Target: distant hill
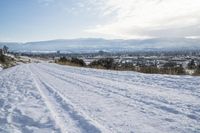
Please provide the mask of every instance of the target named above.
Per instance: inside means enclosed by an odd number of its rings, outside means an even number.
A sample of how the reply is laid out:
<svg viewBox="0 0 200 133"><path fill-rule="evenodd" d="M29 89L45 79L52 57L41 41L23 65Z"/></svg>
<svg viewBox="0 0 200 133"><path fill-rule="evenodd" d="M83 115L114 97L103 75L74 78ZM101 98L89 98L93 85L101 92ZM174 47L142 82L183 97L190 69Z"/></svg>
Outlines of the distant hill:
<svg viewBox="0 0 200 133"><path fill-rule="evenodd" d="M147 51L152 50L165 50L196 49L200 49L200 39L187 39L183 38L167 39L156 39L136 40L123 40L119 39L113 40L100 39L92 38L94 39L88 38L86 39L74 39L60 40L40 41L36 42L18 43L0 42L0 47L4 46L2 45L7 45L11 51L26 52L54 52L59 50L62 52L71 53L75 52L77 53L96 52L101 50L110 52L129 51L134 51L143 50Z"/></svg>

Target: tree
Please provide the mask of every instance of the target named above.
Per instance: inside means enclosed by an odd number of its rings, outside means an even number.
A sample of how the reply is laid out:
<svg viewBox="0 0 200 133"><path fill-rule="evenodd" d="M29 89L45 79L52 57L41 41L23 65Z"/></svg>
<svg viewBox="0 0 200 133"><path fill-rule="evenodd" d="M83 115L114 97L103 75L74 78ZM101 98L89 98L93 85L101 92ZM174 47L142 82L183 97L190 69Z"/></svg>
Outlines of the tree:
<svg viewBox="0 0 200 133"><path fill-rule="evenodd" d="M57 61L62 62L66 62L70 60L65 57L59 57L61 58Z"/></svg>
<svg viewBox="0 0 200 133"><path fill-rule="evenodd" d="M3 52L4 54L7 53L9 48L5 45L3 47Z"/></svg>
<svg viewBox="0 0 200 133"><path fill-rule="evenodd" d="M182 64L180 67L176 67L175 70L175 74L181 75L186 73L185 72L185 71L183 67L182 68Z"/></svg>
<svg viewBox="0 0 200 133"><path fill-rule="evenodd" d="M193 58L188 64L188 69L195 69L196 65L195 66L195 62Z"/></svg>
<svg viewBox="0 0 200 133"><path fill-rule="evenodd" d="M81 59L75 58L67 59L66 57L62 57L57 61L55 62L68 65L72 65L75 66L73 65L78 66L86 66L86 63Z"/></svg>
<svg viewBox="0 0 200 133"><path fill-rule="evenodd" d="M194 73L194 75L200 75L200 64L199 64L196 69Z"/></svg>
<svg viewBox="0 0 200 133"><path fill-rule="evenodd" d="M80 66L86 66L86 63L81 59L76 58L72 58L71 61L71 63L76 64Z"/></svg>
<svg viewBox="0 0 200 133"><path fill-rule="evenodd" d="M171 68L176 67L177 64L174 62L169 62L165 63L163 67L167 68Z"/></svg>
<svg viewBox="0 0 200 133"><path fill-rule="evenodd" d="M5 55L1 54L0 55L0 62L4 63L5 61Z"/></svg>
<svg viewBox="0 0 200 133"><path fill-rule="evenodd" d="M109 69L113 69L114 65L115 67L114 63L114 59L112 58L101 58L103 59L96 60L92 62L91 62L89 66L91 67L102 68Z"/></svg>

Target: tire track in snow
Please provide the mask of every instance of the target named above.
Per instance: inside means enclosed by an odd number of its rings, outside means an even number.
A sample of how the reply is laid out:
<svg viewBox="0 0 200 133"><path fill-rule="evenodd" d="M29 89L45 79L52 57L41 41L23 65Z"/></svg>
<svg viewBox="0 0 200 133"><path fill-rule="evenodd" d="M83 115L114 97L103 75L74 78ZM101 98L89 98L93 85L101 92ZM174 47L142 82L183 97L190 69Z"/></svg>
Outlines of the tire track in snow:
<svg viewBox="0 0 200 133"><path fill-rule="evenodd" d="M70 66L63 66L56 64L50 64L52 65L48 65L48 68L56 68L63 71L66 69L68 69L70 73L78 73L81 75L87 76L88 74L91 75L96 78L101 78L105 79L110 80L110 77L112 77L112 81L116 81L118 82L120 78L121 83L122 82L129 83L134 83L135 85L144 86L158 87L162 89L163 85L169 89L179 88L180 86L181 90L179 89L177 89L183 93L184 93L188 92L190 96L191 95L191 91L196 93L192 93L193 94L196 96L200 97L200 95L197 95L195 94L197 93L200 94L200 93L199 89L195 89L199 87L200 87L199 80L200 78L196 77L186 76L165 75L153 74L146 74L129 71L115 71L111 72L106 70L101 70L100 68L97 72L95 69L81 68L74 68ZM194 81L188 80L186 79L191 79L191 78L195 79L196 83ZM47 64L46 64L42 64L40 65L47 66ZM163 78L164 76L164 80L160 80L160 78ZM138 81L139 79L139 83ZM177 86L178 84L178 88Z"/></svg>
<svg viewBox="0 0 200 133"><path fill-rule="evenodd" d="M82 78L80 78L81 77L77 75L76 77L80 77L78 78L76 78L73 75L71 78L70 74L68 75L60 75L60 74L49 71L42 69L39 67L40 70L45 72L54 77L65 82L69 82L71 84L79 86L82 86L82 88L91 88L91 87L100 89L101 91L105 91L105 92L114 94L115 95L122 96L124 98L133 100L140 103L142 102L144 106L144 104L145 104L150 107L156 107L152 110L156 111L156 109L166 111L168 113L172 113L173 115L171 116L177 115L175 116L180 115L180 117L184 117L184 119L191 119L199 121L200 120L198 116L198 115L193 114L195 115L188 114L185 112L179 111L173 108L172 108L171 104L169 107L167 104L167 106L163 103L164 105L157 104L157 101L160 102L158 98L156 102L156 100L154 98L155 102L147 100L147 97L142 98L144 97L141 95L139 95L140 98L138 99L137 100L138 96L136 97L130 97L126 95L122 94L118 92L113 92L114 88L113 90L106 90L111 87L111 88L113 87L106 84L100 84L96 85L96 83L90 82L89 81L95 81L91 79L87 80L82 80ZM98 91L96 91L90 90L96 93L100 92ZM129 106L132 104L128 103ZM105 90L105 86L108 86L106 88ZM134 104L133 102L133 106L134 108ZM143 108L147 108L145 107L143 106ZM150 108L147 109L150 110ZM103 87L104 85L104 88L101 87ZM64 74L64 71L63 72ZM84 86L86 87L83 87ZM148 101L145 101L146 100Z"/></svg>
<svg viewBox="0 0 200 133"><path fill-rule="evenodd" d="M146 105L147 106L153 107L164 111L168 113L170 113L182 115L187 117L191 119L198 120L199 122L200 118L199 116L198 118L198 114L193 114L192 116L191 112L183 112L175 109L178 105L174 103L169 103L166 99L162 99L146 95L142 95L139 93L133 95L132 93L126 90L119 87L114 86L101 82L96 79L92 79L91 77L85 76L85 77L90 80L81 80L84 79L83 76L75 73L71 73L77 76L75 77L80 77L78 78L73 77L75 76L71 76L70 71L68 74L64 74L64 72L66 73L68 72L63 71L62 75L58 73L53 73L55 72L48 71L42 68L38 68L53 76L57 78L75 85L79 86L83 86L83 84L87 86L88 86L100 89L100 90L109 94L110 93L114 94L115 95L122 96L123 98L133 100L139 103L142 103ZM89 90L99 94L101 94L100 93L94 90ZM183 108L181 104L179 108ZM184 108L188 106L186 105L184 105ZM130 88L127 86L129 89L133 89L131 88ZM138 100L138 96L140 97ZM128 105L130 106L130 102ZM61 71L63 70L58 70ZM85 88L87 88L86 86ZM83 78L80 78L81 77ZM92 81L94 82L91 82ZM174 106L175 105L177 106ZM191 106L190 107L191 109Z"/></svg>
<svg viewBox="0 0 200 133"><path fill-rule="evenodd" d="M81 82L85 82L90 84L91 82L88 81L92 81L97 83L100 85L105 85L109 87L113 87L117 90L118 90L122 92L123 90L126 95L128 91L134 88L131 87L134 83L134 86L137 86L137 88L155 88L151 91L155 91L157 94L158 92L160 93L164 91L166 91L163 93L170 93L174 88L169 88L165 86L161 85L163 86L152 85L146 84L146 86L143 82L139 81L131 82L127 82L126 80L120 81L114 78L110 79L109 79L106 77L100 77L96 75L97 76L92 75L92 77L87 75L88 74L82 74L81 72L71 71L66 71L60 68L60 67L64 67L62 66L55 65L57 66L56 68L58 73L53 72L52 74L56 74L64 77L68 77L71 75L75 75L70 77L70 78L81 77L89 79L90 80L84 80ZM176 90L173 90L173 93L184 95L184 97L191 96L191 95L195 98L200 98L200 95L197 94L200 92L195 92L191 90L180 90L174 89ZM48 72L54 68L55 71L55 66L52 65L40 64L40 68ZM128 88L128 90L126 89L121 88L116 86L116 83L124 83L122 84L126 87L123 88ZM162 99L156 99L157 101ZM78 80L82 80L80 79L75 79ZM165 101L160 101L163 102L167 102ZM94 71L93 69L90 71ZM100 71L104 71L106 70L102 70ZM172 101L176 101L174 100L172 99ZM189 101L192 99L188 99ZM65 68L68 69L68 67ZM148 91L148 89L145 90ZM70 69L72 69L71 67ZM78 69L77 67L76 69ZM108 73L107 71L106 73ZM147 76L146 74L145 76ZM176 102L175 104L177 104ZM113 85L110 85L111 84ZM199 86L200 88L200 85ZM197 87L198 89L198 86ZM152 92L151 93L152 95Z"/></svg>
<svg viewBox="0 0 200 133"><path fill-rule="evenodd" d="M47 103L50 109L54 115L54 117L58 124L59 126L61 123L61 130L64 132L69 131L67 132L72 132L76 133L78 132L87 133L91 133L110 132L95 121L93 120L88 116L83 113L85 112L81 112L80 109L76 108L75 105L74 106L72 102L67 99L57 90L46 82L42 81L41 78L43 77L36 69L32 68L32 70L36 70L33 72L37 73L37 78L35 74L36 83L41 93L46 100L45 100ZM70 124L67 122L65 121L71 121L71 126L67 125ZM50 98L54 100L50 102L49 98L48 97L52 97ZM59 105L56 107L57 109L55 110L55 104ZM71 128L74 127L73 131L68 129ZM46 92L43 90L40 89L42 88L46 90ZM58 113L56 110L60 110ZM63 117L66 116L66 113L68 117ZM46 95L46 94L50 94L47 96ZM78 128L78 129L75 128L79 127Z"/></svg>
<svg viewBox="0 0 200 133"><path fill-rule="evenodd" d="M58 76L55 72L55 74L50 74L50 72L48 71L41 70L40 67L36 67L39 69L40 69L41 75L44 75L45 73L45 77L51 77L56 80L54 81L61 80L63 84L64 83L68 83L74 86L77 86L77 90L82 88L83 89L87 92L92 92L96 94L101 96L103 99L107 99L107 97L106 96L101 94L102 90L103 91L108 94L112 94L109 97L113 99L115 99L115 103L118 104L124 105L130 107L132 107L133 110L134 108L138 111L138 106L135 106L141 103L141 101L140 100L136 98L137 99L131 99L123 95L118 94L116 93L112 93L112 91L106 91L104 87L105 87L104 85L100 85L101 87L97 86L93 86L91 82L90 85L88 82L86 85L86 83L79 81L80 76L75 79L71 77L65 77L63 80L63 78ZM144 109L145 108L150 111L152 106L153 105L150 105L146 104L144 108L144 103L139 106L140 107ZM114 129L110 129L114 132L116 132L118 131ZM149 107L151 108L147 108L147 106ZM155 109L152 110L155 111ZM144 118L146 117L144 116L143 116ZM156 130L155 132L157 132ZM91 89L88 89L89 88ZM138 104L135 104L136 103Z"/></svg>
<svg viewBox="0 0 200 133"><path fill-rule="evenodd" d="M67 127L66 129L65 125L62 124L64 123L63 120L62 121L61 117L57 112L56 108L52 104L49 99L48 97L43 90L43 89L40 84L41 84L39 80L38 80L36 76L32 71L30 68L29 69L31 73L31 75L33 78L34 83L39 92L41 96L44 100L45 103L47 107L51 113L51 114L53 117L58 127L60 127L60 129L62 133L66 133L67 131Z"/></svg>
<svg viewBox="0 0 200 133"><path fill-rule="evenodd" d="M55 128L55 123L51 118L49 114L49 111L46 110L46 106L38 91L33 83L32 77L30 76L30 72L28 69L27 65L20 65L7 69L0 74L0 127L0 132L4 131L8 133L20 133L34 132L36 131L41 132L50 131L53 133L60 133L60 131L56 126ZM46 113L42 115L41 116L42 113ZM33 115L33 114L37 114L38 115ZM3 130L1 130L2 127Z"/></svg>

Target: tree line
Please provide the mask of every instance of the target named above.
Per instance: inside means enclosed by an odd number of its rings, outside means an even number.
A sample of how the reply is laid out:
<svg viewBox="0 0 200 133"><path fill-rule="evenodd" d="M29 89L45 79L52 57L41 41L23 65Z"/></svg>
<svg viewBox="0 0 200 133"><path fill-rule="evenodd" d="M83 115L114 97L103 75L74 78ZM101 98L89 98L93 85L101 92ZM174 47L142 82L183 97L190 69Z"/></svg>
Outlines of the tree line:
<svg viewBox="0 0 200 133"><path fill-rule="evenodd" d="M56 63L69 65L76 66L87 67L91 68L104 69L111 70L130 71L135 71L144 73L155 74L162 74L179 75L183 75L187 74L185 70L182 65L179 65L179 67L176 63L172 62L165 63L163 67L159 68L156 66L133 66L133 64L131 63L121 63L115 62L113 58L103 58L96 60L92 61L88 66L82 59L75 58L71 58L69 59L65 57L61 57L61 58L55 61ZM188 63L188 68L191 69L195 70L194 75L200 75L200 65L197 66L194 62L193 60Z"/></svg>

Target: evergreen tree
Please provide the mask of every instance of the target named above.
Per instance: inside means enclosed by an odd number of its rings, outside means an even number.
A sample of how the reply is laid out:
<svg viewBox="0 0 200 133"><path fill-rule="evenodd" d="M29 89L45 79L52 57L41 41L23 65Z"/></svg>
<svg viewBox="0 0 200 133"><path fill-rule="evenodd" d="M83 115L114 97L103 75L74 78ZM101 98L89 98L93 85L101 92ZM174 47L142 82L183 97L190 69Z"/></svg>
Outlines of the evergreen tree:
<svg viewBox="0 0 200 133"><path fill-rule="evenodd" d="M195 66L195 61L192 59L188 64L188 69L195 69L196 65Z"/></svg>

